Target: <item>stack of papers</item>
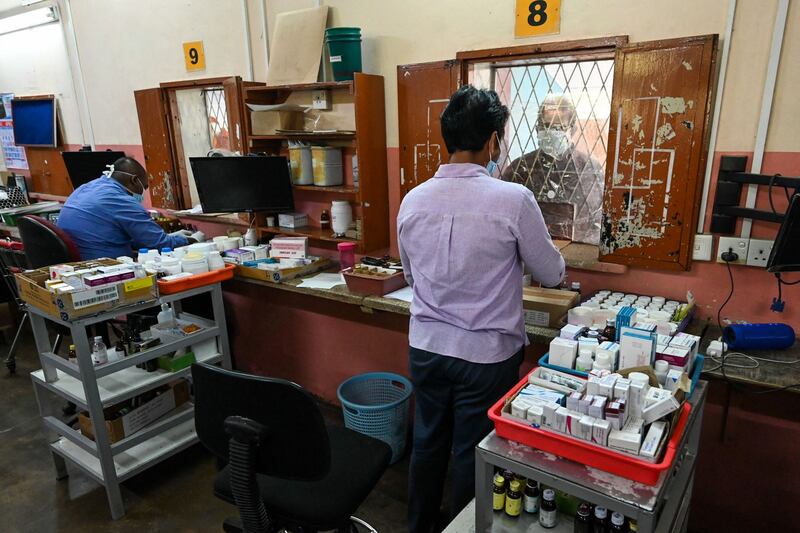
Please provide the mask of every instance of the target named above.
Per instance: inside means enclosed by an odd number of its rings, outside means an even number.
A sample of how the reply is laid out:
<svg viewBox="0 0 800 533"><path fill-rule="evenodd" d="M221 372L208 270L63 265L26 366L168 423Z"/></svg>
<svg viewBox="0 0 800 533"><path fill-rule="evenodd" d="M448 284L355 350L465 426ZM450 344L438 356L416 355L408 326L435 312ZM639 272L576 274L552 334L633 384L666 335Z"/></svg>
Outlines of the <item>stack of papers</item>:
<svg viewBox="0 0 800 533"><path fill-rule="evenodd" d="M323 273L310 278L304 279L297 287L304 288L330 289L338 285L342 285L346 283L342 274L340 273Z"/></svg>
<svg viewBox="0 0 800 533"><path fill-rule="evenodd" d="M411 303L413 298L413 290L410 286L406 286L402 288L393 292L389 293L384 296L386 298L399 300Z"/></svg>

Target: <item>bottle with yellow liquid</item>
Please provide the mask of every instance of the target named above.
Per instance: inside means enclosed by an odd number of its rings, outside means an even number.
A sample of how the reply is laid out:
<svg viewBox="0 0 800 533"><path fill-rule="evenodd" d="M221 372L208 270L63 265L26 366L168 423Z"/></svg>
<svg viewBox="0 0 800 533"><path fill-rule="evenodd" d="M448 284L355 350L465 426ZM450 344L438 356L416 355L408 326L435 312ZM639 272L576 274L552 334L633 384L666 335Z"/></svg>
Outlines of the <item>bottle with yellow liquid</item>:
<svg viewBox="0 0 800 533"><path fill-rule="evenodd" d="M522 506L522 502L521 483L517 480L513 480L510 484L509 490L506 495L505 504L505 513L511 517L517 517L521 514Z"/></svg>
<svg viewBox="0 0 800 533"><path fill-rule="evenodd" d="M495 475L493 483L493 511L502 511L505 507L506 494L505 485L505 479L501 473Z"/></svg>

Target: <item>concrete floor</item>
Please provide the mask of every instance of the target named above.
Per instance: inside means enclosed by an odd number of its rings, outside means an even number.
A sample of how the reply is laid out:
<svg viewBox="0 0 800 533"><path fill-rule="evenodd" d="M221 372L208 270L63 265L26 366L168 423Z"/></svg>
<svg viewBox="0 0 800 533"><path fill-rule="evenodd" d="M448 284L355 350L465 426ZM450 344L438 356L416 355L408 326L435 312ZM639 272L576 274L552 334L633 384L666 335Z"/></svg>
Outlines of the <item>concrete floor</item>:
<svg viewBox="0 0 800 533"><path fill-rule="evenodd" d="M122 489L127 514L121 520L111 521L104 488L76 469L69 466L69 478L58 482L28 373L40 367L29 329L17 352L17 374L10 377L3 365L0 370L0 532L94 532L166 532L221 531L222 519L235 514L235 508L212 496L212 481L216 471L215 460L201 445L197 445L165 461L124 483ZM405 531L406 497L408 457L389 468L357 514L383 533ZM325 406L324 411L331 423L341 423L341 412L336 408ZM9 345L0 343L0 361L5 357Z"/></svg>

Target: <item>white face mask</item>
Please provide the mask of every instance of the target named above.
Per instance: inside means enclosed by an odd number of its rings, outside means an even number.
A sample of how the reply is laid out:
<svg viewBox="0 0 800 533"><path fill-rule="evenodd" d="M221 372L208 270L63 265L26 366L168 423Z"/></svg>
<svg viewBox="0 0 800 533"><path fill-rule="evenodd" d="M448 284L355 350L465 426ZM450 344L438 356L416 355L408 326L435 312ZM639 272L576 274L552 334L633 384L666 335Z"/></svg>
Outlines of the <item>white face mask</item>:
<svg viewBox="0 0 800 533"><path fill-rule="evenodd" d="M566 132L556 129L550 129L537 131L537 135L540 149L545 153L554 157L559 157L565 153L566 153L570 146L570 141Z"/></svg>

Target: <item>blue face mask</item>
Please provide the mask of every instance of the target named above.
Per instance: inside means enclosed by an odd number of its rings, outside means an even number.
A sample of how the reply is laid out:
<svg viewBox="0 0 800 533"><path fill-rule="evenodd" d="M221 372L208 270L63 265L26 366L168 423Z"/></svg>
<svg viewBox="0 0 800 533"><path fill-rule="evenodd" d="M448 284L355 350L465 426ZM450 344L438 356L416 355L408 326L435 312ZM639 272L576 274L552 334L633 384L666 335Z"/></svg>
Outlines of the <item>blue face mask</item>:
<svg viewBox="0 0 800 533"><path fill-rule="evenodd" d="M489 175L494 176L495 171L497 170L498 166L496 162L492 160L490 160L486 166L486 169L489 174Z"/></svg>
<svg viewBox="0 0 800 533"><path fill-rule="evenodd" d="M144 195L142 194L137 193L133 193L133 197L139 204L143 203L144 197Z"/></svg>

